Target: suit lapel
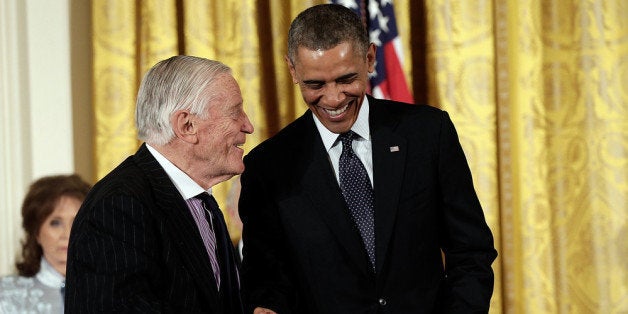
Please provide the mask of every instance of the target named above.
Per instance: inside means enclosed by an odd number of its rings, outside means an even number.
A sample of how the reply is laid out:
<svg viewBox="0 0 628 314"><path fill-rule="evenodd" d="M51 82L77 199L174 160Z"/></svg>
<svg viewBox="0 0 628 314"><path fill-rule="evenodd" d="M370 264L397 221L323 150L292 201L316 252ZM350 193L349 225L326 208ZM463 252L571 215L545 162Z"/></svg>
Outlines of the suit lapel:
<svg viewBox="0 0 628 314"><path fill-rule="evenodd" d="M384 108L385 104L369 96L370 112L369 122L370 124L373 154L373 163L375 202L376 255L376 272L380 273L386 257L386 253L393 229L397 213L405 162L407 146L405 138L393 132L397 122Z"/></svg>
<svg viewBox="0 0 628 314"><path fill-rule="evenodd" d="M165 171L143 144L135 156L139 167L145 172L152 187L155 200L156 209L165 218L160 227L165 238L170 238L173 247L177 252L166 252L166 254L176 254L183 262L185 267L194 278L199 289L203 293L206 300L213 300L213 304L218 304L218 292L216 283L207 254L199 254L199 252L207 252L196 225L187 205Z"/></svg>

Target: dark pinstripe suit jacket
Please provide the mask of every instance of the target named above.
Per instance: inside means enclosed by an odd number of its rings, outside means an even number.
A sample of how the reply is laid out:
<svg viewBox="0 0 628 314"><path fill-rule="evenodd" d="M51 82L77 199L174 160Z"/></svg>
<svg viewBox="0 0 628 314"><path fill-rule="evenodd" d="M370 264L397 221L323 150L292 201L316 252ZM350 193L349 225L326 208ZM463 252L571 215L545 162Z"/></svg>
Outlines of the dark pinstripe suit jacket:
<svg viewBox="0 0 628 314"><path fill-rule="evenodd" d="M143 144L136 154L128 158L94 186L77 215L71 232L68 256L65 305L66 313L111 312L164 312L187 313L191 312L224 313L209 260L199 232L186 204L164 170Z"/></svg>

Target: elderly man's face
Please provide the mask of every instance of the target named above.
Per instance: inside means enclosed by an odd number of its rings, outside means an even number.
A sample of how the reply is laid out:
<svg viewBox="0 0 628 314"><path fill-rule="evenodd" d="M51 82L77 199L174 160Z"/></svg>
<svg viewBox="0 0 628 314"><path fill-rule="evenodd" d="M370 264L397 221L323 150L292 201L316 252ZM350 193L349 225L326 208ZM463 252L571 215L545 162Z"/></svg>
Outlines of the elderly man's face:
<svg viewBox="0 0 628 314"><path fill-rule="evenodd" d="M246 134L253 133L253 127L243 109L243 102L239 86L233 77L229 74L220 74L210 88L216 93L208 107L209 113L206 119L197 121L199 144L194 151L195 159L205 164L211 176L215 177L236 175L242 173L245 167L242 160L243 154L242 146L245 142Z"/></svg>

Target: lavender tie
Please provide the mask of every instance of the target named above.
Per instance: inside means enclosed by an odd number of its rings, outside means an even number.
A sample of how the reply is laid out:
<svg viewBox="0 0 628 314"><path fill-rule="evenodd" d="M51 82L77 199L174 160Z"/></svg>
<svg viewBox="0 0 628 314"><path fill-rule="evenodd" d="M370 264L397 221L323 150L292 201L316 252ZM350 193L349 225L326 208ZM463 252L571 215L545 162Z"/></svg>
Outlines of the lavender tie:
<svg viewBox="0 0 628 314"><path fill-rule="evenodd" d="M239 278L237 262L235 258L235 250L230 238L224 218L218 204L213 196L207 193L201 193L195 197L201 199L205 206L211 214L212 218L213 228L217 245L216 254L220 267L220 295L222 300L224 313L243 313L242 305L239 292Z"/></svg>

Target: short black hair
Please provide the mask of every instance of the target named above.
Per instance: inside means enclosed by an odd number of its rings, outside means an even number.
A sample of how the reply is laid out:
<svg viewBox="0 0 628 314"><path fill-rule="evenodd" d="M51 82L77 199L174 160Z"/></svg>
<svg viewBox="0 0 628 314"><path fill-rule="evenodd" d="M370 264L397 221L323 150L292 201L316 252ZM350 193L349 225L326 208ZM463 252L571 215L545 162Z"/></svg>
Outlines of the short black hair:
<svg viewBox="0 0 628 314"><path fill-rule="evenodd" d="M298 48L303 47L312 50L327 50L332 48L343 42L348 42L361 54L366 55L370 43L368 33L365 26L358 15L351 10L341 5L333 4L321 4L309 8L300 13L291 24L288 35L288 58L294 63Z"/></svg>

